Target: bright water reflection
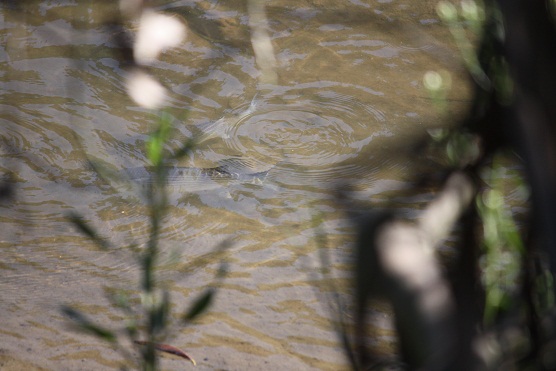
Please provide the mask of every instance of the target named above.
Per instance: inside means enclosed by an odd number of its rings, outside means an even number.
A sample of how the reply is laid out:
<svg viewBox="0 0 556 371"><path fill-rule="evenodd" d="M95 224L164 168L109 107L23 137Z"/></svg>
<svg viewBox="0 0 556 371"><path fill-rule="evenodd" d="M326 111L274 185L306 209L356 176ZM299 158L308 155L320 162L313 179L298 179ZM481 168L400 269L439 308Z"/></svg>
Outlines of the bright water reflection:
<svg viewBox="0 0 556 371"><path fill-rule="evenodd" d="M267 8L272 41L277 55L279 86L257 85L258 70L252 53L245 5L239 1L159 1L159 9L184 17L190 29L186 42L152 66L151 71L170 91L169 111L178 119L177 134L170 145L175 147L221 117L230 117L225 127L202 144L182 166L209 167L228 157L249 158L270 171L263 183L233 182L193 192L171 188L171 208L162 233L167 259L161 273L179 309L212 280L221 259L227 259L229 270L211 312L196 325L178 331L174 344L188 350L200 362L198 369L338 370L348 367L329 320L333 317L325 303L330 299L330 277L320 276L312 217L321 214L332 252L336 280L344 287L349 277L347 261L353 231L341 207L334 202L334 186L349 183L359 199L382 201L404 187L411 164L392 156L391 149L440 122L420 83L425 70L458 68L449 35L440 24L433 10L435 1L270 1ZM145 242L148 224L140 197L114 191L85 165L86 155L122 169L146 164L145 141L157 115L135 106L125 91L125 69L114 39L118 31L107 25L117 5L63 1L13 3L1 10L2 125L0 163L2 173L14 172L17 183L16 197L0 204L3 231L0 287L2 323L0 347L14 356L54 369L103 369L117 366L116 352L90 338L68 331L58 310L59 303L71 303L105 324L117 326L122 319L104 299L102 286L129 288L136 276L135 263L123 246L131 242ZM114 249L100 253L65 221L64 214L76 209L113 241ZM387 323L376 322L388 349L391 331ZM182 361L165 356L163 366L171 370L183 367ZM218 255L214 247L227 240L232 244L224 256ZM246 110L255 96L256 110L238 118L237 114ZM417 205L400 204L409 211Z"/></svg>

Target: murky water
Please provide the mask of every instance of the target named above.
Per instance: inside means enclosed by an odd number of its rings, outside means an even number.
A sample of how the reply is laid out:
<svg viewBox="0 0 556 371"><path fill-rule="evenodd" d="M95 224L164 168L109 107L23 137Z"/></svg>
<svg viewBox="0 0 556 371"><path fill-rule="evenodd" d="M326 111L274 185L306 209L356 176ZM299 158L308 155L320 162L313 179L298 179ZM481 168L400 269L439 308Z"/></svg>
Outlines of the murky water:
<svg viewBox="0 0 556 371"><path fill-rule="evenodd" d="M229 269L210 312L194 325L177 330L172 343L190 352L199 362L197 369L258 370L337 370L349 367L330 322L335 315L328 306L332 279L344 288L349 277L348 258L354 231L342 207L334 200L335 188L349 183L355 197L366 204L392 199L405 184L414 163L393 156L393 149L443 122L420 83L426 70L461 70L451 37L434 12L435 1L362 0L297 1L267 1L267 15L278 64L279 85L258 85L259 73L251 47L246 7L241 1L184 1L161 1L156 9L177 14L189 24L188 39L179 47L168 52L150 70L170 91L168 110L176 119L176 133L170 145L175 147L221 117L230 118L220 132L202 143L182 166L211 166L227 158L248 158L270 170L263 182L230 181L198 190L170 187L171 206L161 234L165 260L159 273L170 290L176 311L182 310L212 281L222 259ZM119 326L124 319L106 300L103 287L134 289L137 267L126 245L146 242L149 223L141 199L130 192L117 192L87 167L86 157L111 164L116 170L146 165L145 141L156 125L157 114L137 107L126 94L126 75L114 37L117 30L106 25L117 6L101 2L60 1L14 2L0 11L0 73L2 82L0 171L13 174L16 182L15 197L1 201L0 311L2 318L0 349L13 356L55 370L93 370L117 367L119 357L111 347L70 330L58 309L61 304L72 304L107 326ZM111 240L113 248L101 252L68 223L64 215L76 210ZM334 276L321 276L313 216L323 218L319 228L327 232ZM465 83L455 74L452 107L459 110L465 103ZM382 343L391 344L392 331L387 322L378 322ZM164 369L184 369L183 360L163 356ZM240 116L255 98L255 111ZM226 240L230 245L221 255L216 248ZM397 202L409 212L420 206Z"/></svg>

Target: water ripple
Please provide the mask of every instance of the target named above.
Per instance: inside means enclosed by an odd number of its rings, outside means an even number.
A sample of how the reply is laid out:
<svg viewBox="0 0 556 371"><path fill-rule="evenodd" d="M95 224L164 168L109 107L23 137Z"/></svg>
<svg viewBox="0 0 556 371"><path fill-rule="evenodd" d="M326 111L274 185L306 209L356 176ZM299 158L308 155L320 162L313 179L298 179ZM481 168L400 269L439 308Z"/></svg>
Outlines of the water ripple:
<svg viewBox="0 0 556 371"><path fill-rule="evenodd" d="M197 157L215 157L214 152L230 153L258 161L262 164L276 164L269 177L282 181L296 179L302 184L304 179L315 181L335 181L346 177L353 178L363 174L367 174L369 169L364 166L352 164L349 160L356 158L374 139L392 135L385 125L384 115L371 105L363 104L352 97L329 90L320 91L311 96L299 95L293 90L287 94L270 94L266 97L257 97L256 108L251 111L246 104L236 108L234 112L245 112L236 116L236 120L225 120L215 123L224 126L220 128L212 128L220 137L221 142L199 150Z"/></svg>

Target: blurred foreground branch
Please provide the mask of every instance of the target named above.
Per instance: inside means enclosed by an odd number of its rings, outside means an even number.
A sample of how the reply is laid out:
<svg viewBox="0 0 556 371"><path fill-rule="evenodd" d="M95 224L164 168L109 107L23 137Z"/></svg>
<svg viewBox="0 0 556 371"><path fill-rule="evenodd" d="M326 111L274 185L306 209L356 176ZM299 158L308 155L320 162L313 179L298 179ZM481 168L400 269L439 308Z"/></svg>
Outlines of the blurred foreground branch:
<svg viewBox="0 0 556 371"><path fill-rule="evenodd" d="M464 165L454 162L457 169L465 166L471 176L482 181L480 197L476 198L476 207L468 207L476 189L466 177L454 181L457 171L413 226L383 214L370 218L362 228L357 248L356 338L361 367L378 361L365 349L365 316L368 299L381 295L392 304L399 336L402 360L412 369L441 370L556 369L554 335L556 252L556 78L556 32L553 1L499 0L479 1L465 0L460 3L461 9L446 0L439 3L439 15L456 36L456 43L465 44L469 35L479 40L475 56L467 46L463 55L470 76L475 81L473 101L467 116L458 129L450 134L454 139L470 135L478 137L482 147L476 160ZM462 229L450 288L434 255L434 247L450 230L457 219L468 208ZM521 178L518 174L504 175L504 166L498 166L496 158L511 155L511 169L525 172L524 188L529 188L530 201L526 199L513 210L504 197L504 188L484 174L501 173L502 183L508 184L512 178ZM513 214L519 209L520 223L514 223ZM515 192L510 199L516 201Z"/></svg>
<svg viewBox="0 0 556 371"><path fill-rule="evenodd" d="M357 308L357 344L361 366L371 362L365 344L365 317L367 301L373 296L385 297L393 306L403 354L411 369L442 370L451 361L454 350L454 302L448 282L444 278L435 255L435 248L451 231L455 223L469 206L477 189L470 178L461 172L455 172L448 180L444 188L422 213L417 223L413 224L401 220L388 218L380 220L373 218L370 226L363 227L358 245L357 274L358 299Z"/></svg>
<svg viewBox="0 0 556 371"><path fill-rule="evenodd" d="M261 75L259 78L259 82L263 84L277 84L276 60L268 29L268 22L265 10L265 1L261 0L248 0L249 23L251 30L251 41L255 56L256 63L261 71Z"/></svg>

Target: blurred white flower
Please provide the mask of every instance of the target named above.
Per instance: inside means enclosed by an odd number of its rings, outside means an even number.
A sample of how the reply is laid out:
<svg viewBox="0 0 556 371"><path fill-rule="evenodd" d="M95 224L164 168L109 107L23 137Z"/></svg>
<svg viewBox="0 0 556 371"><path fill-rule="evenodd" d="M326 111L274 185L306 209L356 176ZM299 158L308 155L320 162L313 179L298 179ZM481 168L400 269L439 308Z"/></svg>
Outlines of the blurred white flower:
<svg viewBox="0 0 556 371"><path fill-rule="evenodd" d="M155 79L146 72L140 69L136 68L130 71L128 76L127 85L128 94L137 104L145 108L153 109L161 106L166 98L166 89Z"/></svg>
<svg viewBox="0 0 556 371"><path fill-rule="evenodd" d="M145 10L140 19L139 28L134 47L134 55L135 61L139 64L147 64L153 62L163 50L177 46L185 39L186 33L186 26L176 17L166 15L149 10Z"/></svg>

